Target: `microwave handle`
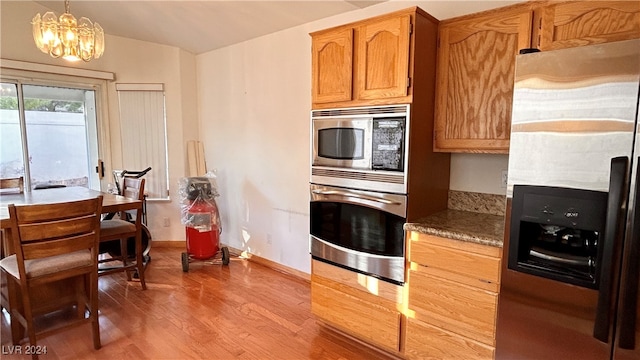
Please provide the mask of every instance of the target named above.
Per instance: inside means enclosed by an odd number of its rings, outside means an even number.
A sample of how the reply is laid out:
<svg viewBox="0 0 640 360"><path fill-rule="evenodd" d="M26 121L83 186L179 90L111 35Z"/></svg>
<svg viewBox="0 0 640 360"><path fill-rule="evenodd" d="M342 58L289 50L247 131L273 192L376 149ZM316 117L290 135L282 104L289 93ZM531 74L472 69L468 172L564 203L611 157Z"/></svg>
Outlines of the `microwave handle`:
<svg viewBox="0 0 640 360"><path fill-rule="evenodd" d="M610 177L605 229L603 254L601 263L598 298L596 310L596 315L593 333L593 337L603 342L608 343L610 333L613 277L613 266L617 241L621 240L620 223L622 215L623 202L625 198L625 187L627 170L629 161L628 157L617 157L611 159Z"/></svg>
<svg viewBox="0 0 640 360"><path fill-rule="evenodd" d="M361 194L354 193L346 191L338 190L325 190L315 189L311 191L316 194L323 195L336 195L346 197L358 198L359 199L377 202L384 203L382 204L400 205L401 203L394 201Z"/></svg>

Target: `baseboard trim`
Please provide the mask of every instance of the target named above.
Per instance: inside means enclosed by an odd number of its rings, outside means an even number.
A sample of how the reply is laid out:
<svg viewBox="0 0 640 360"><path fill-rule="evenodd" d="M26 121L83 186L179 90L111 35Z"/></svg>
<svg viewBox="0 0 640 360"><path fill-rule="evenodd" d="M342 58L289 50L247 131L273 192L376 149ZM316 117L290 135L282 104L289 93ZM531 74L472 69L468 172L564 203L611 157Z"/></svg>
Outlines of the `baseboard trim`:
<svg viewBox="0 0 640 360"><path fill-rule="evenodd" d="M232 255L239 256L253 262L270 268L279 272L287 274L298 278L307 282L311 282L311 275L301 271L286 266L262 257L248 253L240 249L237 249L223 244L223 246L227 246ZM186 241L164 241L152 240L152 247L165 248L181 248L186 249Z"/></svg>
<svg viewBox="0 0 640 360"><path fill-rule="evenodd" d="M183 241L164 241L152 240L151 242L152 246L153 249L153 247L166 248L185 248L186 250L186 241L182 240Z"/></svg>
<svg viewBox="0 0 640 360"><path fill-rule="evenodd" d="M293 276L310 283L311 279L311 275L301 271L286 266L262 257L252 254L246 252L242 250L227 246L232 254L236 254L248 260L256 263L270 268L279 272L287 274Z"/></svg>

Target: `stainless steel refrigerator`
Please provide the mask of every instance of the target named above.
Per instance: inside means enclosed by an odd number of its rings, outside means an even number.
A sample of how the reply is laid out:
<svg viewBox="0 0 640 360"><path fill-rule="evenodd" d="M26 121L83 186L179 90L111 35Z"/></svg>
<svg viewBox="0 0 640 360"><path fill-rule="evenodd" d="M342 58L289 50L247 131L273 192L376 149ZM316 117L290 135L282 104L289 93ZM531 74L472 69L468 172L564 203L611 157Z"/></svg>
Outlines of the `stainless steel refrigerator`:
<svg viewBox="0 0 640 360"><path fill-rule="evenodd" d="M640 211L638 207L640 148L638 109L640 81L640 39L517 55L508 174L506 231L496 333L496 359L640 359L639 303L638 298L640 250Z"/></svg>

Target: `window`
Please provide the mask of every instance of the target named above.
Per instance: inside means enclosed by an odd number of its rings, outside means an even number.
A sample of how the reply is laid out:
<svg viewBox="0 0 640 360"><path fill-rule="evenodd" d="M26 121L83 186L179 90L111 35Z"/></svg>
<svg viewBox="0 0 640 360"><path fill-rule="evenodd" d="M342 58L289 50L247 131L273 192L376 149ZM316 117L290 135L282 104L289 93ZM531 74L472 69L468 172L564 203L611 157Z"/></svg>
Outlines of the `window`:
<svg viewBox="0 0 640 360"><path fill-rule="evenodd" d="M169 199L168 176L168 162L164 92L162 84L116 84L119 102L123 161L123 168L127 170L139 171L151 166L152 170L145 176L146 182L145 187L148 199Z"/></svg>
<svg viewBox="0 0 640 360"><path fill-rule="evenodd" d="M3 79L0 86L0 178L25 176L25 185L30 188L58 185L73 186L82 186L96 189L100 188L99 177L94 168L98 162L98 146L96 100L96 87L80 87L76 84L52 83L32 79L28 81Z"/></svg>

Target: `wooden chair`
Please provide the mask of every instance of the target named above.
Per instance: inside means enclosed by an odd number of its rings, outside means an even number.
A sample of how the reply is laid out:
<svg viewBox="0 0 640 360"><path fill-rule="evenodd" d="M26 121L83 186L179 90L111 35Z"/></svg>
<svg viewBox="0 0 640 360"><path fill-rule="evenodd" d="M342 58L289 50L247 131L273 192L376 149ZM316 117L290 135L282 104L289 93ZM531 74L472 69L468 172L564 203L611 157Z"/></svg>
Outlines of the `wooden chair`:
<svg viewBox="0 0 640 360"><path fill-rule="evenodd" d="M98 248L100 233L100 220L102 208L102 196L92 199L61 203L22 206L8 205L11 224L13 245L16 253L0 260L0 268L8 280L9 310L12 328L12 339L15 345L21 340L19 323L27 331L30 344L34 348L38 338L65 330L72 326L88 323L92 324L93 344L95 349L101 348L98 317ZM76 305L76 316L61 321L52 326L42 327L34 321L38 316L69 307ZM87 309L89 312L88 317L84 316Z"/></svg>
<svg viewBox="0 0 640 360"><path fill-rule="evenodd" d="M24 177L18 177L16 178L4 178L0 179L0 193L24 193Z"/></svg>
<svg viewBox="0 0 640 360"><path fill-rule="evenodd" d="M126 272L128 281L132 281L131 272L136 270L143 290L146 289L146 285L144 275L144 268L142 242L142 210L137 210L135 214L131 214L132 221L128 220L127 212L120 213L120 219L101 220L101 242L120 241L120 255L106 258L99 261L102 263L117 261L121 262L122 266L99 268L99 276L107 275L116 272ZM145 179L124 177L122 188L122 193L125 197L142 201L144 198L144 191ZM135 262L128 263L130 260L127 251L127 243L129 238L135 238Z"/></svg>

